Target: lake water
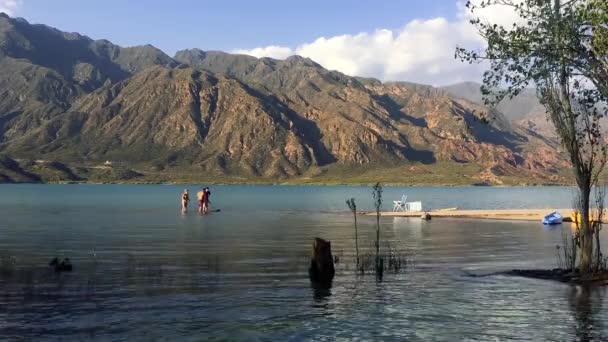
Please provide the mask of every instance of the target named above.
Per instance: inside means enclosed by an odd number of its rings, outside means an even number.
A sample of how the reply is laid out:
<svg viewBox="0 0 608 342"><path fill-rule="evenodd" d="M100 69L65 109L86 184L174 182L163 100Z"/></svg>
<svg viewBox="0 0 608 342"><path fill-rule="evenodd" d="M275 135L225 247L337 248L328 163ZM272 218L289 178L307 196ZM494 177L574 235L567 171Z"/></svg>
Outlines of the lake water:
<svg viewBox="0 0 608 342"><path fill-rule="evenodd" d="M540 223L451 219L426 220L383 217L381 237L409 259L408 267L397 274L388 273L380 283L371 275L357 276L353 270L354 230L344 202L346 198L355 197L360 208L369 209L372 203L371 187L266 186L213 186L212 205L222 211L201 218L193 210L184 216L179 213L179 198L184 186L144 185L0 185L0 340L182 340L323 341L346 340L445 341L478 340L584 341L608 339L608 319L605 290L588 290L547 281L501 276L470 277L515 268L556 267L556 244L561 243L562 230L572 229L569 225L546 229ZM384 195L386 209L405 192L410 200L421 200L426 209L447 207L474 208L542 208L570 206L573 189L556 187L506 188L476 187L451 188L433 187L385 188ZM308 257L314 236L331 240L334 253L340 258L332 288L328 292L312 289L307 275ZM370 250L374 233L374 218L359 217L360 246ZM70 273L55 274L45 265L54 257L69 257L76 268Z"/></svg>

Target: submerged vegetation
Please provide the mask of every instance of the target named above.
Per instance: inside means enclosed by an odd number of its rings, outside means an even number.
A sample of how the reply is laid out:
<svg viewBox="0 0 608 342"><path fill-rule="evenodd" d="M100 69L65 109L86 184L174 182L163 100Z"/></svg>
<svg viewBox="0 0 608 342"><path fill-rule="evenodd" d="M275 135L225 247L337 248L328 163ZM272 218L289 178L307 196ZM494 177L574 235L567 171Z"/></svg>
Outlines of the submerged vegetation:
<svg viewBox="0 0 608 342"><path fill-rule="evenodd" d="M357 210L356 203L354 198L352 198L346 201L347 205L353 214L354 221L355 235L355 243L356 259L356 263L358 269L359 263L359 254L358 237L357 216Z"/></svg>
<svg viewBox="0 0 608 342"><path fill-rule="evenodd" d="M367 273L371 273L375 274L378 280L382 280L383 276L385 272L391 272L395 274L405 270L408 265L411 265L411 258L409 254L398 249L387 242L383 246L379 259L381 268L378 267L376 255L371 249L362 254L357 270L360 275L364 275Z"/></svg>
<svg viewBox="0 0 608 342"><path fill-rule="evenodd" d="M383 190L380 183L375 183L372 193L376 215L375 219L375 238L372 248L368 248L363 254L359 255L359 246L358 235L356 203L354 198L348 199L346 202L354 217L355 239L356 261L356 267L357 273L363 275L372 271L378 280L382 280L385 271L390 271L397 273L406 267L408 263L408 257L407 253L400 252L397 248L392 247L388 241L382 243L380 234L381 226L380 221L381 217L382 201L382 194Z"/></svg>
<svg viewBox="0 0 608 342"><path fill-rule="evenodd" d="M375 266L376 274L377 278L381 279L383 274L383 260L380 256L380 222L382 202L382 188L379 182L373 188L374 205L376 212L376 238L375 243L376 251Z"/></svg>
<svg viewBox="0 0 608 342"><path fill-rule="evenodd" d="M599 236L604 219L605 210L604 206L606 193L606 186L602 185L594 188L593 204L589 212L589 225L593 232L593 240L592 258L589 272L581 272L576 261L580 260L583 249L581 236L582 236L582 216L577 209L573 215L575 228L573 232L562 230L562 244L556 246L558 268L566 274L571 274L574 276L580 273L590 279L604 278L608 279L608 259L604 257L601 251L600 237ZM574 199L575 205L580 202L580 193Z"/></svg>

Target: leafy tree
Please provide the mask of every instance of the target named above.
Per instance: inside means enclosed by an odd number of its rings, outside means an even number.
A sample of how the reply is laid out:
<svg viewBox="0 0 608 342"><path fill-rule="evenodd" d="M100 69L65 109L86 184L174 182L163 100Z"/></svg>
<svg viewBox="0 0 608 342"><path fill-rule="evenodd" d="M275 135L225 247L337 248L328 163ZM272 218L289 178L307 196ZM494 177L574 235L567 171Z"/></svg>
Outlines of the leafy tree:
<svg viewBox="0 0 608 342"><path fill-rule="evenodd" d="M606 163L607 150L600 119L607 115L608 81L608 2L604 0L485 0L476 5L469 1L467 5L473 15L472 23L487 43L485 51L473 51L458 47L455 56L466 62L489 62L490 68L484 74L482 90L486 104L496 104L506 97L514 97L523 89L529 86L536 87L538 96L555 128L563 146L569 155L579 192L577 206L582 218L575 236L581 255L578 267L582 273L591 272L594 246L594 233L600 226L590 224L590 194ZM510 28L485 21L476 14L476 10L491 6L505 6L514 10L520 18Z"/></svg>

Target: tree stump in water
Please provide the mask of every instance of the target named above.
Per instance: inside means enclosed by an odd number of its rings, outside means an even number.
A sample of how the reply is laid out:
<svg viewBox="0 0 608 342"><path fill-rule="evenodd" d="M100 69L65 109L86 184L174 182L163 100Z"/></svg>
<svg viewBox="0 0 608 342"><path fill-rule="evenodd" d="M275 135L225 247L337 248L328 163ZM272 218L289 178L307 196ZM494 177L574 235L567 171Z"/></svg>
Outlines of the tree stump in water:
<svg viewBox="0 0 608 342"><path fill-rule="evenodd" d="M329 285L333 279L335 274L334 261L331 250L331 242L320 238L314 238L313 247L309 271L309 276L311 281L322 284Z"/></svg>

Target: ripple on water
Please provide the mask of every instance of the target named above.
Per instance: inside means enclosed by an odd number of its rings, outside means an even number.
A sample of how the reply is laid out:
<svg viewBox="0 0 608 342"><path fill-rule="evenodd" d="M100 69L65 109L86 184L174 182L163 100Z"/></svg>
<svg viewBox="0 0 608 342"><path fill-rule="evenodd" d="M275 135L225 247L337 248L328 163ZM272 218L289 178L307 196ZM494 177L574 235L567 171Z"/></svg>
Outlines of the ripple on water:
<svg viewBox="0 0 608 342"><path fill-rule="evenodd" d="M0 262L0 334L4 339L151 340L170 337L176 340L226 339L241 340L436 340L606 340L608 314L602 309L606 299L604 291L589 292L550 282L502 276L472 277L466 274L486 274L512 268L555 266L555 244L561 242L561 230L545 230L537 223L456 220L382 219L381 238L406 256L411 264L400 274L387 273L383 282L378 283L372 276L354 276L354 232L349 215L317 212L319 202L325 208L344 210L344 198L357 195L361 207L365 207L368 188L312 188L298 193L298 187L274 189L270 187L221 188L213 193L222 212L204 217L191 213L181 217L172 202L182 187L112 187L108 193L104 187L83 188L45 187L4 188L0 195ZM479 201L492 206L509 203L516 207L559 198L569 189L506 189L417 189L387 188L386 198L399 198L404 191L436 207L474 207ZM340 261L331 290L313 289L306 276L312 239L318 235L330 240ZM373 250L374 218L359 219L360 253ZM71 258L75 268L73 273L55 274L45 266L54 256ZM17 206L4 196L19 197Z"/></svg>

